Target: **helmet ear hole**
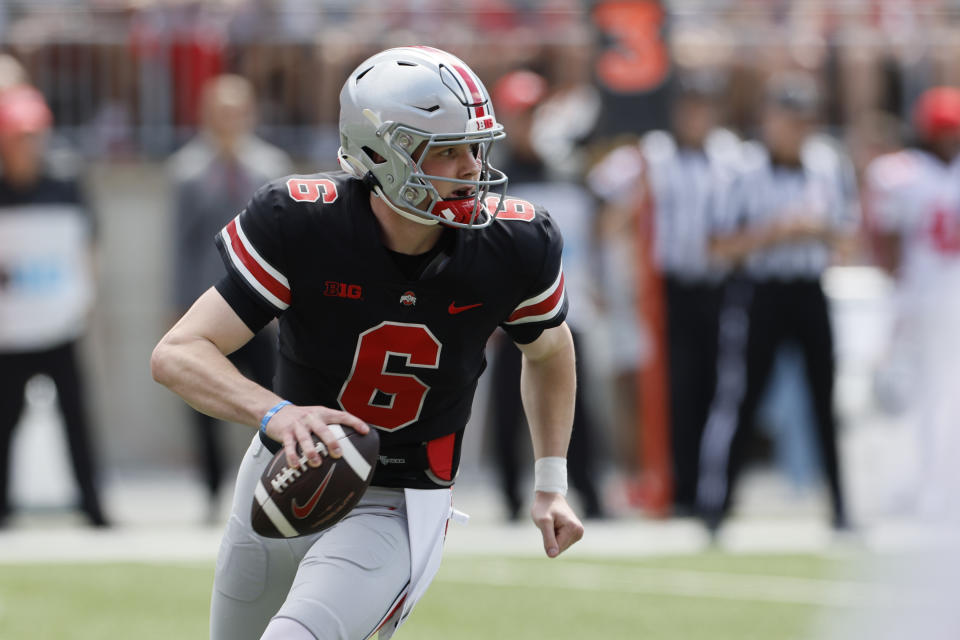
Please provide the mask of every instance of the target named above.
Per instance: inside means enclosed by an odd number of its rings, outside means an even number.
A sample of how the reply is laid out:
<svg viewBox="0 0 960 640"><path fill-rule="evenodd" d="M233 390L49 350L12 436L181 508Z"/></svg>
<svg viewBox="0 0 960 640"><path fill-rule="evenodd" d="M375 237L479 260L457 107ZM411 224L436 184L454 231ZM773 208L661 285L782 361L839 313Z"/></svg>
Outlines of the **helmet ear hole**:
<svg viewBox="0 0 960 640"><path fill-rule="evenodd" d="M372 163L377 165L385 163L386 159L381 155L369 147L367 146L360 147L364 153L367 157Z"/></svg>

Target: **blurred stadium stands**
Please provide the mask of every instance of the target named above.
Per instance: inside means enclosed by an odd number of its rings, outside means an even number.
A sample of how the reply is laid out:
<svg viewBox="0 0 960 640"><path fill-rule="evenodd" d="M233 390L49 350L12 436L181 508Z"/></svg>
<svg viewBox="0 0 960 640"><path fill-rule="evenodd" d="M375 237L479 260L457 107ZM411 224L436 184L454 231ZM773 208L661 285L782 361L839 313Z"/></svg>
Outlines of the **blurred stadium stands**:
<svg viewBox="0 0 960 640"><path fill-rule="evenodd" d="M943 0L921 2L850 0L829 3L752 0L697 1L503 0L475 3L464 0L406 0L384 4L373 0L307 2L99 0L95 1L9 0L0 5L0 49L17 57L53 107L57 135L86 159L94 204L101 222L100 296L87 346L97 382L94 406L108 469L123 473L151 468L187 468L190 454L182 403L149 380L149 351L165 330L169 311L170 213L163 161L196 131L196 105L202 81L219 72L238 72L254 82L260 102L259 134L293 154L307 171L334 167L338 96L344 73L371 52L390 45L420 42L446 48L465 58L489 84L502 73L523 66L542 70L556 83L592 80L613 106L626 99L627 108L610 110L603 118L607 133L638 132L661 125L673 67L721 67L731 78L725 119L744 137L752 133L758 93L764 76L780 68L800 67L815 72L829 98L822 117L832 133L845 143L859 169L874 147L904 135L911 100L931 83L960 83L960 2ZM839 399L841 413L876 414L869 381L888 317L865 309L884 305L882 284L874 297L864 298L862 286L843 287L853 279L883 282L877 271L862 265L851 271L838 271L833 296L841 323ZM233 445L239 454L249 435L238 429ZM864 325L877 335L877 343L867 341ZM887 121L870 118L874 113L888 114ZM608 139L591 140L600 149ZM603 361L594 366L604 377Z"/></svg>
<svg viewBox="0 0 960 640"><path fill-rule="evenodd" d="M418 0L383 3L372 0L307 2L292 0L282 2L167 0L10 0L0 5L0 47L18 57L53 106L59 132L92 159L162 158L186 140L195 129L197 92L205 79L223 70L249 76L261 96L261 133L305 160L329 164L336 137L337 97L343 75L371 51L390 45L424 41L454 51L469 61L487 82L512 69L562 67L570 61L564 53L576 50L591 54L594 78L621 93L652 93L669 78L672 66L713 66L727 69L734 78L728 114L735 127L747 131L762 75L778 68L799 66L817 72L828 90L827 123L836 128L856 123L864 112L881 109L902 117L915 96L927 85L958 80L957 34L960 3L953 1L846 0L839 2L724 0L716 3L693 0L614 2L607 0L492 0L485 2Z"/></svg>

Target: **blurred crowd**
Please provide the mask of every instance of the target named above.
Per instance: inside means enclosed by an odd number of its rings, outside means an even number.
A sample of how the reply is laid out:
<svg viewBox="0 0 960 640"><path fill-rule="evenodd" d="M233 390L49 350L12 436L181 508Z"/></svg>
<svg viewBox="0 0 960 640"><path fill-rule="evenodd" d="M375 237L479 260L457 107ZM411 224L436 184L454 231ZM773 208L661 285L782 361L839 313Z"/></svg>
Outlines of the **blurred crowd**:
<svg viewBox="0 0 960 640"><path fill-rule="evenodd" d="M960 266L960 89L960 3L943 0L851 0L840 3L750 0L638 2L542 0L354 2L157 1L7 2L0 11L0 278L0 379L9 407L0 426L0 493L4 488L6 448L20 407L24 380L57 352L56 367L76 368L70 354L90 286L79 257L95 236L77 187L64 187L51 224L63 225L63 251L74 257L59 288L44 280L49 305L70 298L78 316L73 328L35 340L10 329L19 281L14 246L32 243L26 234L48 232L19 223L46 168L17 186L18 152L3 152L16 136L29 135L55 150L68 143L86 157L103 161L168 161L177 253L169 257L176 298L170 305L173 317L214 277L213 236L260 184L300 164L308 172L335 168L339 87L348 70L376 49L415 42L439 46L463 57L484 80L508 134L495 162L510 178L510 194L545 205L565 233L564 263L581 368L569 473L586 515L601 518L616 512L611 495L623 494L628 505L656 515L697 515L715 532L730 513L740 472L751 460L810 455L822 472L834 528L851 527L836 408L834 328L822 276L834 265L869 265L886 270L897 282L897 328L888 350L909 373L891 384L905 399L924 462L914 484L917 508L937 514L954 509L949 470L960 445L953 430L960 411L949 384L957 372ZM488 420L507 516L522 512L526 463L519 442L518 351L503 336L493 336ZM98 504L86 422L68 424L84 508L95 525L107 522ZM211 504L217 500L224 468L212 423L196 418ZM269 378L269 350L236 355L253 377ZM51 180L79 186L81 176L60 170L49 153ZM85 408L62 405L64 415L82 416ZM770 437L758 425L779 422Z"/></svg>
<svg viewBox="0 0 960 640"><path fill-rule="evenodd" d="M0 44L20 60L49 101L60 130L89 155L108 158L136 156L161 157L185 143L197 125L199 90L212 75L231 71L250 79L259 98L260 132L301 158L328 164L334 147L340 79L373 49L425 39L470 60L486 83L515 68L537 68L557 85L591 81L604 92L606 112L620 119L634 109L629 94L652 93L671 80L673 66L724 68L731 76L724 117L737 131L750 131L763 78L774 69L799 66L816 74L825 98L821 113L825 125L856 138L855 162L862 146L880 142L893 133L869 114L878 111L904 116L921 89L956 77L958 4L944 0L848 0L840 3L742 0L703 3L694 0L617 2L598 0L489 0L485 2L410 0L385 3L368 1L124 0L11 2L0 5ZM624 127L637 132L667 124L663 100L649 103L632 125L601 123L599 133L615 133Z"/></svg>

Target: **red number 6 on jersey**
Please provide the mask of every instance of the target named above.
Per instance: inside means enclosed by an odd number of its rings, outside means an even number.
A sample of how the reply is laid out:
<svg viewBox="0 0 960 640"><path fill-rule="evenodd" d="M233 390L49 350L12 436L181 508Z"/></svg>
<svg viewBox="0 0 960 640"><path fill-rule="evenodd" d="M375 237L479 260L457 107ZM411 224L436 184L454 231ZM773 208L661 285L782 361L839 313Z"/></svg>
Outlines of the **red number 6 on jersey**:
<svg viewBox="0 0 960 640"><path fill-rule="evenodd" d="M533 220L535 216L535 208L533 204L521 199L509 197L503 197L502 202L503 208L498 211L496 215L497 219L510 220L519 220L527 222ZM485 201L486 206L489 211L495 211L501 199L499 196L488 196Z"/></svg>
<svg viewBox="0 0 960 640"><path fill-rule="evenodd" d="M332 180L326 179L290 178L286 183L290 197L298 202L315 202L322 197L323 203L330 204L337 200L338 194L336 185Z"/></svg>
<svg viewBox="0 0 960 640"><path fill-rule="evenodd" d="M405 427L418 419L429 387L412 373L392 373L386 371L390 355L402 358L406 367L421 367L434 369L438 367L441 344L425 325L400 323L385 321L361 334L355 352L353 367L339 394L338 401L343 409L359 417L372 426L391 431Z"/></svg>

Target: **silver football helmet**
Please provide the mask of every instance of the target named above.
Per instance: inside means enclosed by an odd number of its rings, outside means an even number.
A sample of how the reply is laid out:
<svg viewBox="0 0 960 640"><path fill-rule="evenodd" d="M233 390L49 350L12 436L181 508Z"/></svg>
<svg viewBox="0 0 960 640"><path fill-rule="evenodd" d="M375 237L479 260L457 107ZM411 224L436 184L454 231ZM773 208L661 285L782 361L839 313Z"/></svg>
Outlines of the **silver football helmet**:
<svg viewBox="0 0 960 640"><path fill-rule="evenodd" d="M340 164L345 171L372 184L373 192L397 213L416 222L466 228L482 228L492 223L500 206L507 180L504 174L489 164L490 147L494 141L506 137L503 128L496 120L488 92L477 76L459 58L438 49L417 46L389 49L368 58L350 74L340 94ZM425 174L421 165L431 147L473 144L476 157L482 161L479 179L469 180ZM462 197L442 197L430 180L473 186L470 194ZM489 198L492 208L486 205L491 187L499 190L499 199Z"/></svg>

